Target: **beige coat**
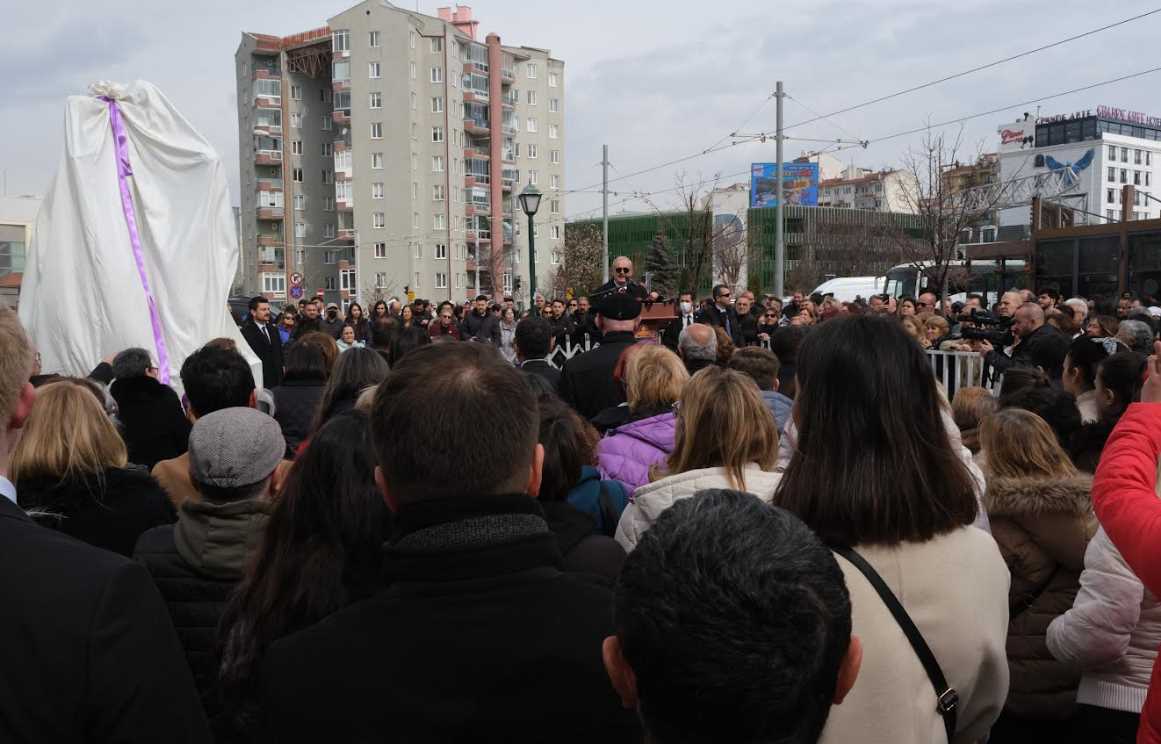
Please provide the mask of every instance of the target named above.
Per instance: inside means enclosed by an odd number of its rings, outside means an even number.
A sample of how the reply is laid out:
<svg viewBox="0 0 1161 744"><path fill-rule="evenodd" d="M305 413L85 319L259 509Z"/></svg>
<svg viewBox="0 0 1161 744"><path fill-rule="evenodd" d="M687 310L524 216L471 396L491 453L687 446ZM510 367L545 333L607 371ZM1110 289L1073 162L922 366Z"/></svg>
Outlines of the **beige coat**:
<svg viewBox="0 0 1161 744"><path fill-rule="evenodd" d="M876 570L904 606L932 650L950 685L958 691L960 702L955 743L981 741L1001 712L1008 690L1008 668L1004 651L1008 625L1009 572L992 537L978 528L962 527L922 543L903 543L893 547L857 545L856 549ZM946 741L943 719L937 714L935 691L913 649L875 590L855 567L838 558L852 599L853 633L862 639L863 665L853 689L841 705L833 707L820 741L824 744L931 744Z"/></svg>

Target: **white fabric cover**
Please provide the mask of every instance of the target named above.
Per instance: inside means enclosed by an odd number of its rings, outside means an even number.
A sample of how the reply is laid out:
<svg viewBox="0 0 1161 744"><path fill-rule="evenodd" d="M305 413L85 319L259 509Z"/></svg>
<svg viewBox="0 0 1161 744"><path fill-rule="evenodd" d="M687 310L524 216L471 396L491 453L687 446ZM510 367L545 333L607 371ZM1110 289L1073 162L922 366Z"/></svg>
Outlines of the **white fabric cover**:
<svg viewBox="0 0 1161 744"><path fill-rule="evenodd" d="M170 384L180 390L179 371L184 358L214 337L232 337L253 369L257 385L262 385L261 364L236 329L226 305L239 257L238 239L223 166L216 152L155 86L141 80L125 87L103 82L92 86L93 95L69 97L65 117L65 153L36 220L23 278L19 316L41 354L43 371L85 376L104 358L128 347L143 347L158 362L147 303L133 255L119 190L115 149L107 103L95 96L106 95L118 101L127 136L131 175L129 179L146 269L168 348Z"/></svg>

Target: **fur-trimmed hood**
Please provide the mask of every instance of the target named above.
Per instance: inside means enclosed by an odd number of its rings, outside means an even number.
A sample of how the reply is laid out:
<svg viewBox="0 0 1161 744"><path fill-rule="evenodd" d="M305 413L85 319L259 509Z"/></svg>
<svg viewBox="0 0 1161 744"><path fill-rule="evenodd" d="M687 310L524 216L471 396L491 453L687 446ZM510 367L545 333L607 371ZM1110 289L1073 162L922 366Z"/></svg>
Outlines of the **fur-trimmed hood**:
<svg viewBox="0 0 1161 744"><path fill-rule="evenodd" d="M1016 517L1054 514L1083 516L1092 512L1091 496L1092 475L1081 474L1076 476L1055 478L1033 477L987 477L984 502L990 517Z"/></svg>

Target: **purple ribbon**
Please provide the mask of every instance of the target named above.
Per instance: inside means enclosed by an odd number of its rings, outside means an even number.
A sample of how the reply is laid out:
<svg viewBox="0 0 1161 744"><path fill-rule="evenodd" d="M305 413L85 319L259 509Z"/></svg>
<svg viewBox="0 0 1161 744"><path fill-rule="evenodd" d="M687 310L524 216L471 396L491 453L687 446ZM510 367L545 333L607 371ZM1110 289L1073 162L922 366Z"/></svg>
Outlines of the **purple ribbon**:
<svg viewBox="0 0 1161 744"><path fill-rule="evenodd" d="M128 178L134 173L130 167L127 144L127 137L119 108L112 98L101 95L100 99L108 103L110 122L115 142L119 184L123 211L128 229L132 250L149 311L161 382L168 385L170 381L170 370L169 357L157 305L149 284Z"/></svg>

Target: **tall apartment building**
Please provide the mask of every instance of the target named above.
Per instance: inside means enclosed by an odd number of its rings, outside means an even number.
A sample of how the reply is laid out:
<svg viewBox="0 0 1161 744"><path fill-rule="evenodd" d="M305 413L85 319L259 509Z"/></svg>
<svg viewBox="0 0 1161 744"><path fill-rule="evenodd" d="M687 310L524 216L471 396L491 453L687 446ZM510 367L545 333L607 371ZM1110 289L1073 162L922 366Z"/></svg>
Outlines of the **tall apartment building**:
<svg viewBox="0 0 1161 744"><path fill-rule="evenodd" d="M537 285L546 286L563 243L564 183L564 64L545 49L504 46L494 32L479 42L470 7L441 8L437 18L368 0L329 19L327 26L286 38L244 32L236 55L241 167L241 238L245 265L257 268L246 277L246 289L280 300L297 294L292 280L299 274L305 296L321 291L327 303L369 302L411 291L423 298L461 300L495 288L528 302L528 226L515 195L531 183L545 193L535 220Z"/></svg>

